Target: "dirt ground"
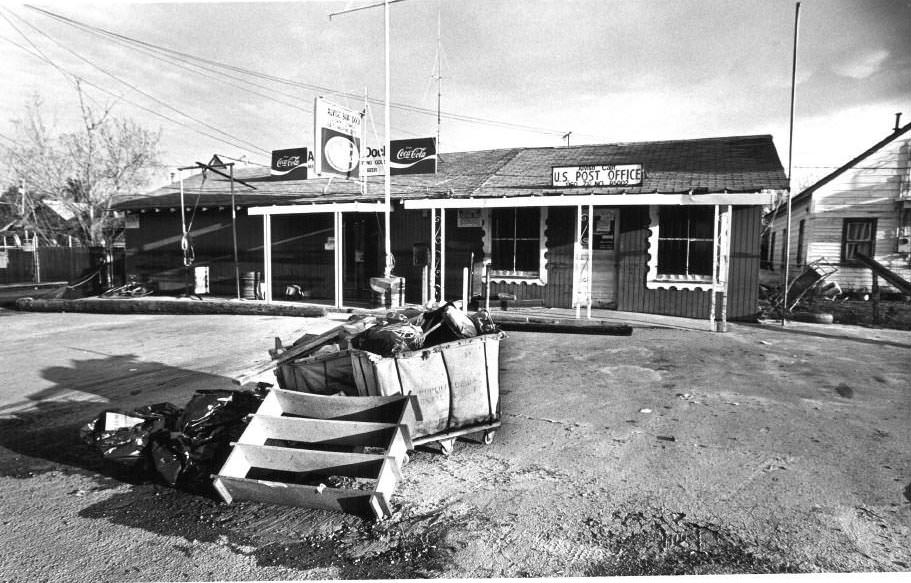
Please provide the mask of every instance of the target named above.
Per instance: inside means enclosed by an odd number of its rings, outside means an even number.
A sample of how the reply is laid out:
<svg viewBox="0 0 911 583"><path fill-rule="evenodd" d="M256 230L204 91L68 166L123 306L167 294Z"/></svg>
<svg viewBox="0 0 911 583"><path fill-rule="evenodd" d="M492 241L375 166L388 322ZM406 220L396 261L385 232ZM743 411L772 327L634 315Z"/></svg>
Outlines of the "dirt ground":
<svg viewBox="0 0 911 583"><path fill-rule="evenodd" d="M503 425L490 446L465 438L447 458L432 444L413 453L393 501L396 511L392 519L376 524L332 512L243 502L231 505L157 484L133 481L78 441L78 428L106 407L130 408L168 400L182 407L197 388L231 388L230 373L265 355L275 335L289 341L304 331L318 333L334 324L331 320L244 316L117 316L0 312L4 341L0 349L0 525L0 581L284 580L446 577L493 577L826 572L911 572L911 332L838 325L731 325L727 334L638 326L630 337L513 333L500 346Z"/></svg>

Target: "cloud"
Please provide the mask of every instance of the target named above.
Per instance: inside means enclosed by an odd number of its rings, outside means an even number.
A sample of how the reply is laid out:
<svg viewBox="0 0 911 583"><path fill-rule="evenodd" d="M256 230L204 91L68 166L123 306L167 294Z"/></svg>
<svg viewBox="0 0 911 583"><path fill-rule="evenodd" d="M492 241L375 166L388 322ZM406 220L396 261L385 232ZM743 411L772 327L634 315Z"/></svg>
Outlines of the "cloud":
<svg viewBox="0 0 911 583"><path fill-rule="evenodd" d="M863 53L852 55L838 63L832 65L832 70L839 75L856 79L865 79L875 74L880 71L890 55L889 51L882 49L867 51Z"/></svg>

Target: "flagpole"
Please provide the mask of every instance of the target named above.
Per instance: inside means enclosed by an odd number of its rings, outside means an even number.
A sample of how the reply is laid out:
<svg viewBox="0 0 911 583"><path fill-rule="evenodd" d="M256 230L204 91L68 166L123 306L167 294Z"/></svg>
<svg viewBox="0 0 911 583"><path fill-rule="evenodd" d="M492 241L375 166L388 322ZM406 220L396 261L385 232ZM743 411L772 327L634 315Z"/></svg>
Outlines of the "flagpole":
<svg viewBox="0 0 911 583"><path fill-rule="evenodd" d="M385 264L384 277L388 278L392 276L393 260L391 249L391 167L390 163L391 155L390 122L390 17L389 0L384 0L384 33L385 55L385 86L384 107L385 129L384 179L385 225L384 241L385 245Z"/></svg>
<svg viewBox="0 0 911 583"><path fill-rule="evenodd" d="M781 320L781 325L785 326L788 304L788 291L790 248L791 218L792 211L791 198L793 185L792 174L794 118L796 95L796 75L800 5L797 1L795 11L791 87L789 134L788 177L788 186L786 206L786 228L784 244L785 248L783 272L783 294Z"/></svg>

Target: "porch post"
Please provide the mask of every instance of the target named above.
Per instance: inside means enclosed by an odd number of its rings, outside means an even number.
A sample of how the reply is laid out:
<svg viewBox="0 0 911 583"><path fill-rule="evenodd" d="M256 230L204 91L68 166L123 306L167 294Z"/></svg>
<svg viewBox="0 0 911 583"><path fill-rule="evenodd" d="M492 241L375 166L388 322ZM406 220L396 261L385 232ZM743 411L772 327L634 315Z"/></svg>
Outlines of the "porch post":
<svg viewBox="0 0 911 583"><path fill-rule="evenodd" d="M443 207L440 208L440 288L440 301L445 303L446 254L446 209Z"/></svg>
<svg viewBox="0 0 911 583"><path fill-rule="evenodd" d="M263 215L263 231L264 243L263 247L264 269L262 286L265 302L272 303L272 252L271 248L272 244L271 227L271 215L267 213Z"/></svg>
<svg viewBox="0 0 911 583"><path fill-rule="evenodd" d="M578 320L581 315L581 302L578 301L578 297L580 282L578 264L581 260L581 243L582 221L582 205L577 205L576 230L576 238L574 244L573 277L572 280L572 296L575 309L575 316Z"/></svg>
<svg viewBox="0 0 911 583"><path fill-rule="evenodd" d="M334 212L334 236L335 240L334 253L334 277L335 299L335 307L342 308L343 300L343 255L342 244L343 233L342 212Z"/></svg>
<svg viewBox="0 0 911 583"><path fill-rule="evenodd" d="M430 221L430 265L429 284L428 297L429 301L437 301L436 290L436 243L437 227L436 223L437 209L432 206Z"/></svg>
<svg viewBox="0 0 911 583"><path fill-rule="evenodd" d="M591 320L591 315L593 291L593 238L594 233L593 229L594 221L593 205L590 204L588 208L588 266L587 299L587 318Z"/></svg>
<svg viewBox="0 0 911 583"><path fill-rule="evenodd" d="M715 325L716 299L720 277L718 266L721 249L719 217L719 210L718 205L714 205L713 236L712 275L712 280L710 288L710 294L709 327L710 331L715 331Z"/></svg>
<svg viewBox="0 0 911 583"><path fill-rule="evenodd" d="M722 322L722 331L727 332L727 311L730 263L730 256L731 238L730 234L732 221L732 205L728 205L725 213L722 219L722 231L724 239L723 246L723 256L722 273L723 277L722 296L722 308L721 312Z"/></svg>

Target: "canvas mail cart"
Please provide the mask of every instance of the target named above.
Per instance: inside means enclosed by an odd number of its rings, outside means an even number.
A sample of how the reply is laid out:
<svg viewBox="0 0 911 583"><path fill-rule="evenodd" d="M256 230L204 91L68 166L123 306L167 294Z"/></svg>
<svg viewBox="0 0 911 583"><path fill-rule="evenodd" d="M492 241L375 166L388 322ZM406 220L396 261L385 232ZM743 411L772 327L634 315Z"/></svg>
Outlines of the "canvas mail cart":
<svg viewBox="0 0 911 583"><path fill-rule="evenodd" d="M416 399L416 422L412 439L414 446L438 441L444 454L450 454L458 436L480 433L485 444L490 444L501 423L498 371L499 367L499 342L505 335L500 332L450 342L386 357L362 350L350 349L331 354L299 359L279 366L276 375L280 386L285 389L322 393L341 393L364 396L414 395Z"/></svg>

